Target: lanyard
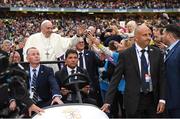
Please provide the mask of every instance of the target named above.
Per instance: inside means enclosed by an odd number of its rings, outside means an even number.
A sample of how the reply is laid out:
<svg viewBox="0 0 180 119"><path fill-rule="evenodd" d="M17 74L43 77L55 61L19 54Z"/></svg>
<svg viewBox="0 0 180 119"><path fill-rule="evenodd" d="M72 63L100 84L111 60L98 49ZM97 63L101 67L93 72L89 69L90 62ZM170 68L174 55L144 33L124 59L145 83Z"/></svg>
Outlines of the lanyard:
<svg viewBox="0 0 180 119"><path fill-rule="evenodd" d="M139 61L141 62L141 56L142 54L140 55L140 51L137 48L135 48L137 53L138 57L139 60L138 60L138 64L139 64ZM149 60L146 59L147 62L147 65L148 65L148 73L150 75L150 63ZM140 68L141 68L141 65ZM144 55L146 55L144 54ZM145 57L146 58L146 56ZM144 52L145 53L145 52Z"/></svg>

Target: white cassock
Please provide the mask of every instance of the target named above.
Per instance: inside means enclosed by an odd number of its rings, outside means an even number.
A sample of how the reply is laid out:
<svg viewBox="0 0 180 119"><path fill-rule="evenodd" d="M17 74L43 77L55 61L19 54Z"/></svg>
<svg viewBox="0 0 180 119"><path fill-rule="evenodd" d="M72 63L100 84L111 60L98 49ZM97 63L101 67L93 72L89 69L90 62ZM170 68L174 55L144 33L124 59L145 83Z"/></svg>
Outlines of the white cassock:
<svg viewBox="0 0 180 119"><path fill-rule="evenodd" d="M27 49L31 47L35 47L39 50L40 54L40 60L43 61L57 61L57 57L61 56L66 50L74 46L78 43L78 38L79 37L75 36L71 38L68 38L62 37L58 34L54 33L51 34L49 38L43 37L45 36L41 33L36 33L32 35L31 35L26 42L25 46L23 50L23 53L25 61L27 61L26 58L26 53ZM58 71L59 69L57 64L47 64L47 66L49 66L53 68L54 72Z"/></svg>

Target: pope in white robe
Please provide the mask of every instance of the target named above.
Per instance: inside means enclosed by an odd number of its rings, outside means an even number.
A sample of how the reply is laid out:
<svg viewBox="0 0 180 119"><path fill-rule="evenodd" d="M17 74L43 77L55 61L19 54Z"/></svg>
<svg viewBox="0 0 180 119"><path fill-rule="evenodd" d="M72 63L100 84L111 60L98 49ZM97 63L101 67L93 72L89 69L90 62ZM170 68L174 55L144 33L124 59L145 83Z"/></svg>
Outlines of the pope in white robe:
<svg viewBox="0 0 180 119"><path fill-rule="evenodd" d="M25 46L23 50L23 53L25 61L27 61L26 58L26 53L29 47L35 47L39 50L40 54L40 60L43 61L57 61L57 57L61 56L67 49L71 48L77 44L78 42L78 38L75 34L75 36L71 38L62 37L58 34L54 33L52 33L52 23L48 20L46 20L42 22L41 27L41 32L39 33L32 34L27 41L26 40ZM45 64L48 66L52 67L54 70L54 72L58 71L59 69L57 64Z"/></svg>

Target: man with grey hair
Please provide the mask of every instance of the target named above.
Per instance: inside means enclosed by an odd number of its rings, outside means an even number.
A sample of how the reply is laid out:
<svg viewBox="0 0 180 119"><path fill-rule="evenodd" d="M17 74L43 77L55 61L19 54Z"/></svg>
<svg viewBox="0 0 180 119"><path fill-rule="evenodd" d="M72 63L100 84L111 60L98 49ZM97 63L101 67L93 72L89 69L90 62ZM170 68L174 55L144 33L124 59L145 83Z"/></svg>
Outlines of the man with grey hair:
<svg viewBox="0 0 180 119"><path fill-rule="evenodd" d="M7 53L7 55L9 55L11 51L12 42L9 40L4 40L2 44L1 49Z"/></svg>
<svg viewBox="0 0 180 119"><path fill-rule="evenodd" d="M23 48L24 59L26 59L26 53L27 49L31 47L35 47L39 50L41 58L40 57L40 61L55 61L57 60L57 56L59 56L65 52L68 48L70 48L75 45L78 41L78 36L82 35L83 31L83 29L82 28L78 28L77 33L78 34L71 38L69 38L61 37L60 35L52 32L53 28L53 25L51 21L47 20L46 20L41 23L41 31L42 32L36 33L30 36L25 45L24 50ZM51 64L47 66L49 66L53 68L55 72L59 70L57 64Z"/></svg>
<svg viewBox="0 0 180 119"><path fill-rule="evenodd" d="M126 33L124 33L128 35L128 37L134 37L134 32L137 26L137 23L135 21L132 20L128 22L127 23L126 25L128 32Z"/></svg>

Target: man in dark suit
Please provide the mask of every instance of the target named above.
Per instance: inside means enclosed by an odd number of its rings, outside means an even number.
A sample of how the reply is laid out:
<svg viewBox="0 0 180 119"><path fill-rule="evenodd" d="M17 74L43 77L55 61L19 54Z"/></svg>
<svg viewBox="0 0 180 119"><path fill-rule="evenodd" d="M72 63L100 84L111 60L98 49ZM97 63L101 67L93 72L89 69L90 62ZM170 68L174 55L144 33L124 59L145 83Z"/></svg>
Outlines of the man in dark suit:
<svg viewBox="0 0 180 119"><path fill-rule="evenodd" d="M163 37L163 41L168 47L166 51L165 64L165 74L167 81L167 104L168 116L174 118L179 118L180 116L180 40L179 42L180 36L180 26L172 24L166 26L165 29Z"/></svg>
<svg viewBox="0 0 180 119"><path fill-rule="evenodd" d="M151 32L149 28L145 25L144 24L139 26L138 26L135 32L135 44L130 48L126 50L120 55L118 64L113 75L108 91L106 95L105 102L101 109L106 112L108 112L110 104L112 104L113 98L116 92L119 82L122 78L123 74L126 81L126 83L124 95L124 105L126 112L126 116L129 117L155 117L157 112L158 113L162 113L164 111L165 103L165 83L163 69L164 68L163 63L163 56L160 51L160 50L154 47L149 46L149 44L151 37Z"/></svg>
<svg viewBox="0 0 180 119"><path fill-rule="evenodd" d="M95 104L95 101L93 99L89 98L90 84L89 86L90 82L89 76L86 70L82 68L77 66L78 62L78 55L77 51L72 49L68 49L65 54L65 62L66 66L62 68L62 70L61 71L57 71L55 74L55 76L60 87L62 92L64 100L62 101L69 102L77 102L76 96L74 96L74 92L72 92L72 95L69 95L69 93L71 89L68 89L70 88L66 86L65 81L66 80L70 80L68 81L70 84L71 80L71 78L67 79L68 76L74 73L79 73L83 74L88 77L83 79L88 83L83 84L82 86L82 90L81 95L82 93L83 102L94 104ZM83 80L82 77L78 76L77 77L76 79L81 80Z"/></svg>
<svg viewBox="0 0 180 119"><path fill-rule="evenodd" d="M43 107L51 105L56 103L60 104L64 104L63 103L61 100L60 90L58 86L55 78L54 75L53 69L45 66L44 65L40 65L40 55L38 49L34 48L36 47L32 47L27 50L27 60L30 64L29 65L29 70L28 68L29 74L29 80L27 81L27 85L30 91L30 97L38 106Z"/></svg>
<svg viewBox="0 0 180 119"><path fill-rule="evenodd" d="M78 66L80 67L87 70L88 73L91 81L92 82L91 85L92 90L90 92L91 97L95 99L96 99L98 106L101 107L103 103L102 102L102 98L100 93L99 78L99 74L98 70L99 66L104 66L103 63L103 61L99 60L100 59L96 56L95 52L94 52L90 50L86 50L85 47L85 43L84 41L80 36L79 41L76 45L76 49L78 53L78 59L79 57Z"/></svg>

